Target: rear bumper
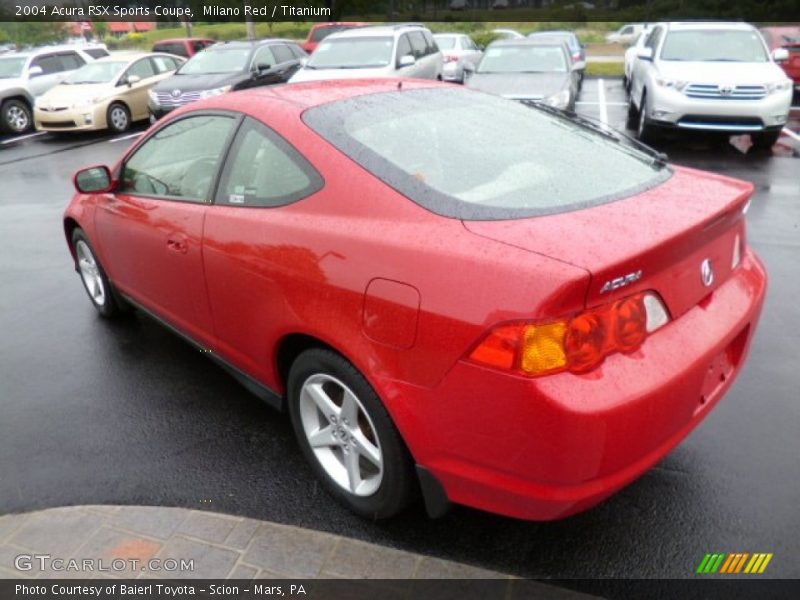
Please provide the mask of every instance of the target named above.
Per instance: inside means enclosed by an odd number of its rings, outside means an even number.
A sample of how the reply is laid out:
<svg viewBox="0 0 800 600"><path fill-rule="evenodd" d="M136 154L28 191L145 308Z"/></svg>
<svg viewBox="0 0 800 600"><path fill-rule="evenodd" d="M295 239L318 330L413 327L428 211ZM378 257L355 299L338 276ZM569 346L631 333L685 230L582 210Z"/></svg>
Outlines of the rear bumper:
<svg viewBox="0 0 800 600"><path fill-rule="evenodd" d="M383 398L400 398L389 407L415 459L439 482L450 501L522 519L547 520L565 517L593 506L646 472L696 427L721 398L741 370L760 314L766 289L766 273L757 258L749 251L731 278L697 306L651 336L634 355L610 355L599 369L581 376L565 373L531 380L500 373L459 362L435 389L423 389L396 382L380 382Z"/></svg>

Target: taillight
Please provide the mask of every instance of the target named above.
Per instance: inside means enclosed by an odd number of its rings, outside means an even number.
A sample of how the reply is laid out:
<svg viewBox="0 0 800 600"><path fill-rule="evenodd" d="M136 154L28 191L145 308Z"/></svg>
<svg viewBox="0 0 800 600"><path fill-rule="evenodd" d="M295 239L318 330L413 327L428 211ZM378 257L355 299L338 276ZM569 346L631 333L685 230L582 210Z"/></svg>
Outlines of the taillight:
<svg viewBox="0 0 800 600"><path fill-rule="evenodd" d="M458 60L458 56L445 54L443 58L444 63L455 62L459 61Z"/></svg>
<svg viewBox="0 0 800 600"><path fill-rule="evenodd" d="M582 373L589 371L601 364L606 356L615 352L630 353L639 348L649 334L667 323L669 318L660 298L652 292L645 292L596 308L591 309L567 319L545 323L521 322L502 324L492 329L468 355L468 360L479 364L528 376L538 376L563 371Z"/></svg>

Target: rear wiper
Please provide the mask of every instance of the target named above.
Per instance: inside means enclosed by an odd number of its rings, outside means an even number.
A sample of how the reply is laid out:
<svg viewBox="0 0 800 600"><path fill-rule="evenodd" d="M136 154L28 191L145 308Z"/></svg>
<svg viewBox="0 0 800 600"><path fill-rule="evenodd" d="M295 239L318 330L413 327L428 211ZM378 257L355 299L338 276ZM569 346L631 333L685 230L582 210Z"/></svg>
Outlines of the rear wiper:
<svg viewBox="0 0 800 600"><path fill-rule="evenodd" d="M662 166L666 165L669 157L664 153L656 150L650 146L620 131L610 127L597 119L578 114L574 112L567 112L536 101L523 100L522 103L559 117L573 121L609 139L620 143L625 142L643 152L653 159L654 164Z"/></svg>

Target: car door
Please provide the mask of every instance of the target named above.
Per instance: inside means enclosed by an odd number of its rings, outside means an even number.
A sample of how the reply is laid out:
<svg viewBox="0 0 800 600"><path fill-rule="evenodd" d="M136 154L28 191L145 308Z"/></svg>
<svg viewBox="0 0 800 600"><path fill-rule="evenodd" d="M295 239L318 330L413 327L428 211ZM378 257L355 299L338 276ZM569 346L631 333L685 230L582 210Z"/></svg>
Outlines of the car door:
<svg viewBox="0 0 800 600"><path fill-rule="evenodd" d="M421 31L414 31L407 33L411 46L412 53L416 61L407 76L418 78L431 78L430 73L429 62L425 60L427 52L427 44Z"/></svg>
<svg viewBox="0 0 800 600"><path fill-rule="evenodd" d="M482 57L482 53L475 42L468 36L463 36L461 39L462 47L465 51L465 55L463 59L464 62L469 63L476 67Z"/></svg>
<svg viewBox="0 0 800 600"><path fill-rule="evenodd" d="M303 317L292 311L291 305L309 305L307 298L322 286L324 278L320 265L321 259L304 246L301 238L304 227L314 226L293 209L324 187L322 178L306 159L285 140L261 122L247 117L238 132L223 169L214 203L207 213L203 242L205 276L218 344L216 352L258 379L270 381L273 375L268 353L272 347L269 336L291 320ZM296 271L303 274L300 278L291 277Z"/></svg>
<svg viewBox="0 0 800 600"><path fill-rule="evenodd" d="M280 75L280 66L276 57L273 51L274 45L270 44L259 47L254 53L251 62L251 75L250 79L237 86L237 89L242 89L274 84L285 82Z"/></svg>
<svg viewBox="0 0 800 600"><path fill-rule="evenodd" d="M654 64L660 41L663 35L664 30L662 26L657 26L652 29L644 43L644 48L650 48L653 53L652 60L645 60L638 58L634 58L632 71L631 92L631 98L637 108L641 108L639 105L646 82L650 80L655 68Z"/></svg>
<svg viewBox="0 0 800 600"><path fill-rule="evenodd" d="M155 64L147 57L138 60L131 64L119 78L117 84L118 98L124 102L129 107L133 121L145 119L148 115L148 90L159 80ZM139 79L132 82L131 77Z"/></svg>
<svg viewBox="0 0 800 600"><path fill-rule="evenodd" d="M213 342L213 324L206 294L201 246L205 217L223 156L239 122L239 117L230 113L194 113L169 123L155 131L124 160L118 171L118 188L116 192L102 195L98 200L95 213L95 226L103 262L111 279L120 291L191 337L210 346Z"/></svg>
<svg viewBox="0 0 800 600"><path fill-rule="evenodd" d="M412 77L414 66L400 66L400 61L403 57L408 56L416 57L410 42L409 36L407 33L401 35L398 39L396 47L395 63L395 67L398 76L408 77Z"/></svg>
<svg viewBox="0 0 800 600"><path fill-rule="evenodd" d="M300 62L287 44L277 43L272 46L272 52L276 62L274 70L274 74L278 79L280 83L285 83L300 67Z"/></svg>

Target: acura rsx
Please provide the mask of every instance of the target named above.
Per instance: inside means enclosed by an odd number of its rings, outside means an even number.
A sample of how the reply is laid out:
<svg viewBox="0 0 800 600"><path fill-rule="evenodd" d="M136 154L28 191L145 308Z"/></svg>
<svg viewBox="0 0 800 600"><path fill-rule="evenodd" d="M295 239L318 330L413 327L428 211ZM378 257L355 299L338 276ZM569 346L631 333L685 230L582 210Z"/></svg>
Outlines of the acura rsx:
<svg viewBox="0 0 800 600"><path fill-rule="evenodd" d="M206 351L260 397L288 413L303 453L331 494L356 513L373 519L394 515L420 493L431 516L440 515L453 502L524 519L545 520L567 516L594 505L645 472L682 440L723 396L742 367L765 299L766 272L746 241L744 216L754 188L749 183L667 164L661 154L545 107L529 106L468 89L412 80L355 80L286 85L218 96L180 109L149 130L113 168L94 166L75 174L77 193L65 213L64 228L76 269L97 312L111 318L135 306Z"/></svg>

